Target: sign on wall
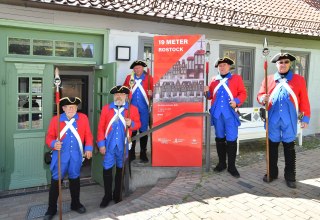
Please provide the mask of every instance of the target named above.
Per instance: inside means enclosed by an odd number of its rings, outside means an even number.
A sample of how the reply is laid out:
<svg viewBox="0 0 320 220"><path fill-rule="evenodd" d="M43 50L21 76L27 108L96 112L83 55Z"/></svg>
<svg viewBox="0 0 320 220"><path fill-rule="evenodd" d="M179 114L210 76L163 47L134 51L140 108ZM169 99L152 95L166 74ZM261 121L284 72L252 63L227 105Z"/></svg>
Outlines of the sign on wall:
<svg viewBox="0 0 320 220"><path fill-rule="evenodd" d="M203 35L181 35L177 36L158 36L154 37L154 83L153 108L153 126L161 124L184 113L191 112L203 112L203 95L205 60L205 41ZM202 146L203 118L199 117L193 118L185 118L153 133L153 137L152 166L202 166Z"/></svg>

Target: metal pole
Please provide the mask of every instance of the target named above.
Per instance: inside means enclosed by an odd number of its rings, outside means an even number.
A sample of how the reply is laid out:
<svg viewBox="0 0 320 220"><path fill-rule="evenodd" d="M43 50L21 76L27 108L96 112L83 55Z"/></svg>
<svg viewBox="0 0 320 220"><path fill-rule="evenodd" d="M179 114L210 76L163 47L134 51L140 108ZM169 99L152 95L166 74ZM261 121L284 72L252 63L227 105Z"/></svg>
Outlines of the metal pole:
<svg viewBox="0 0 320 220"><path fill-rule="evenodd" d="M206 171L209 172L210 168L210 144L211 128L210 115L209 113L209 118L206 114L205 121L205 136L206 154ZM209 42L207 42L206 47L206 51L205 58L206 56L205 71L205 85L208 86L209 64L210 49L210 45ZM205 94L205 112L208 112L208 103L207 94Z"/></svg>
<svg viewBox="0 0 320 220"><path fill-rule="evenodd" d="M269 125L268 120L268 103L270 102L266 102L265 105L265 113L266 131L266 156L267 174L267 178L268 182L270 181L270 177L269 158L269 146L268 129ZM265 94L268 95L268 75L267 71L268 67L267 57L269 53L268 44L266 37L264 41L263 55L265 59L264 64L264 68L265 86Z"/></svg>
<svg viewBox="0 0 320 220"><path fill-rule="evenodd" d="M57 139L60 143L60 96L59 89L61 82L60 76L59 75L59 71L57 67L55 70L55 75L54 82L56 89L55 95L56 99L57 113L57 132L58 136ZM61 179L61 154L59 149L58 151L58 180L59 198L59 202L58 200L59 206L59 219L62 220L62 198Z"/></svg>
<svg viewBox="0 0 320 220"><path fill-rule="evenodd" d="M209 172L210 168L210 144L211 128L211 124L210 120L211 116L209 113L205 115L206 123L206 133L205 137L206 147L206 172Z"/></svg>
<svg viewBox="0 0 320 220"><path fill-rule="evenodd" d="M149 58L149 54L147 49L146 54L146 59L145 59L147 66L147 75L146 73L148 88L147 95L149 104L148 108L149 112L149 127L151 130L153 123L153 117L152 113L153 101L149 95L149 91L151 90L152 92L151 86L153 86L154 85L150 85L150 78L152 75L150 71L150 67L152 63L152 50L151 53L151 59ZM150 134L150 148L151 157L150 159L152 165L152 141L152 134ZM153 92L152 95L153 97Z"/></svg>
<svg viewBox="0 0 320 220"><path fill-rule="evenodd" d="M126 143L126 138L127 140L128 145L129 143L129 130L128 126L126 126L125 133L124 143L123 152L124 150L122 160L123 163L122 166L122 175L120 185L120 195L119 197L121 202L122 198L122 195L124 179L125 164L126 156L126 148L127 150ZM130 99L128 99L128 109L127 118L131 117L130 116Z"/></svg>
<svg viewBox="0 0 320 220"><path fill-rule="evenodd" d="M123 152L122 162L123 164L122 169L122 173L120 185L120 202L122 199L122 191L124 180L125 163L126 155L126 137L128 145L131 141L130 140L129 134L129 130L128 126L126 126L125 133L124 143ZM132 86L133 88L134 82L135 82L133 77L133 73L131 73L131 78L129 82L130 88L130 93L132 90ZM127 118L130 118L130 107L131 103L129 95L131 94L128 94L128 111ZM130 166L130 161L129 164L128 162L129 166Z"/></svg>

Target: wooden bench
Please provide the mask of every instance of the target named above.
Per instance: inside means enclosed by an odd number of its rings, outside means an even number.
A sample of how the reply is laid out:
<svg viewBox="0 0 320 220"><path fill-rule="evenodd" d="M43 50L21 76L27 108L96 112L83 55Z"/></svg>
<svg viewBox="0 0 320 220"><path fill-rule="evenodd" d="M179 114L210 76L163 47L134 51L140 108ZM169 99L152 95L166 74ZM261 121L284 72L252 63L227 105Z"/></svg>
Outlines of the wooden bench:
<svg viewBox="0 0 320 220"><path fill-rule="evenodd" d="M242 140L248 140L260 138L265 138L266 136L266 132L264 128L264 123L261 118L259 112L260 107L251 107L249 108L239 108L241 115L240 117L241 125L239 128L237 143L237 156L239 153L239 141ZM300 126L300 124L298 124L298 128L297 133L299 145L300 147L302 144L302 130Z"/></svg>

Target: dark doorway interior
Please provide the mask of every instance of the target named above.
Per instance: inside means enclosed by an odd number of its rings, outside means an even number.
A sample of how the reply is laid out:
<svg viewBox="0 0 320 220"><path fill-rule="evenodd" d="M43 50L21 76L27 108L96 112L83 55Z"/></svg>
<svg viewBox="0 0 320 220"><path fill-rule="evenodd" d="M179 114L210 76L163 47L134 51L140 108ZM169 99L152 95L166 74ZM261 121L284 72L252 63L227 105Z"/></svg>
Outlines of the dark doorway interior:
<svg viewBox="0 0 320 220"><path fill-rule="evenodd" d="M79 97L82 101L82 102L78 107L78 112L81 112L87 115L88 115L88 76L84 75L74 76L76 75L60 75L61 80L60 97L60 98L67 97ZM54 106L54 114L58 113L56 112L56 106ZM60 106L60 111L62 114L62 109Z"/></svg>
<svg viewBox="0 0 320 220"><path fill-rule="evenodd" d="M65 97L78 97L83 101L78 107L78 112L85 113L88 117L89 111L89 97L91 97L89 93L89 78L92 73L92 68L82 67L59 67L60 73L61 84L60 93L60 98ZM84 159L81 171L80 177L82 178L91 176L91 164L92 160ZM54 104L54 114L58 113ZM64 112L60 106L60 113Z"/></svg>
<svg viewBox="0 0 320 220"><path fill-rule="evenodd" d="M82 75L78 76L70 75L61 75L61 82L62 88L60 93L61 97L67 97L65 96L72 97L79 97L82 101L82 102L78 107L78 112L81 112L87 115L88 115L88 76Z"/></svg>

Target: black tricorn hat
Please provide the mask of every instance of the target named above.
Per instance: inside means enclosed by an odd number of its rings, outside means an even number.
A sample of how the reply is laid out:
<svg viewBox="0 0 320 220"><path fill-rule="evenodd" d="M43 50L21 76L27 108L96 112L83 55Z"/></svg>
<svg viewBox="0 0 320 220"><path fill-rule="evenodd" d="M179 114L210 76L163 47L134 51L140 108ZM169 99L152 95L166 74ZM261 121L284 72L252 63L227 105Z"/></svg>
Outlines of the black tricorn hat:
<svg viewBox="0 0 320 220"><path fill-rule="evenodd" d="M128 87L120 85L114 87L110 90L110 94L121 93L129 94L130 93L130 89Z"/></svg>
<svg viewBox="0 0 320 220"><path fill-rule="evenodd" d="M147 65L144 61L140 60L137 60L135 61L131 64L130 69L132 69L136 66L139 65L145 67L147 67Z"/></svg>
<svg viewBox="0 0 320 220"><path fill-rule="evenodd" d="M234 61L227 57L222 57L224 58L219 58L215 63L215 67L217 68L220 63L226 63L230 65L233 65L234 63Z"/></svg>
<svg viewBox="0 0 320 220"><path fill-rule="evenodd" d="M79 105L81 103L81 99L77 97L64 97L60 99L60 106L69 105Z"/></svg>
<svg viewBox="0 0 320 220"><path fill-rule="evenodd" d="M292 55L288 53L279 53L275 55L271 60L272 63L275 63L280 60L285 59L290 59L288 60L293 61L297 59Z"/></svg>

